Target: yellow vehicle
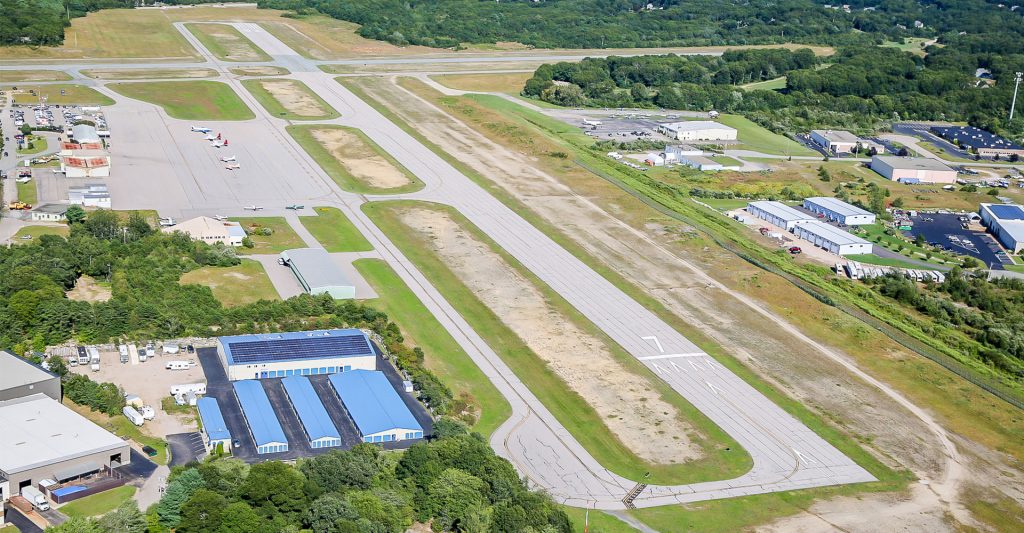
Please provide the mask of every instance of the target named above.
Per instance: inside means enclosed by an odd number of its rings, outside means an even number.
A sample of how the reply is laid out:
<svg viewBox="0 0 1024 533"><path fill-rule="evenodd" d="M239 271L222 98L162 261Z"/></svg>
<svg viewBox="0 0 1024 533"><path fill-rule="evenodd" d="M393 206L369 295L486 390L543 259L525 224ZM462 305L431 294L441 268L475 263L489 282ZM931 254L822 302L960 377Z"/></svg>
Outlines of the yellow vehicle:
<svg viewBox="0 0 1024 533"><path fill-rule="evenodd" d="M28 210L32 208L33 205L22 202L12 202L8 204L8 208L12 210Z"/></svg>

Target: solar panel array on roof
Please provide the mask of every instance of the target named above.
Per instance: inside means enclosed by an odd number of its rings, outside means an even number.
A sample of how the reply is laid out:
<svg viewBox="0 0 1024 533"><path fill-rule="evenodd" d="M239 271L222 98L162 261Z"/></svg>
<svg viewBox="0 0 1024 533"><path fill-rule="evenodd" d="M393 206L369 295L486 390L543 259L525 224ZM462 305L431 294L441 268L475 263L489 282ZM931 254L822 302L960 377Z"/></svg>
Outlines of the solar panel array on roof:
<svg viewBox="0 0 1024 533"><path fill-rule="evenodd" d="M309 359L366 356L374 355L368 338L362 331L355 329L337 329L262 335L225 336L219 339L227 358L228 364L246 364Z"/></svg>
<svg viewBox="0 0 1024 533"><path fill-rule="evenodd" d="M1004 220L1024 220L1024 209L1017 205L989 205L988 207L997 218Z"/></svg>
<svg viewBox="0 0 1024 533"><path fill-rule="evenodd" d="M224 419L217 400L212 397L202 397L197 402L197 406L202 423L203 430L205 431L210 441L230 440L231 436Z"/></svg>
<svg viewBox="0 0 1024 533"><path fill-rule="evenodd" d="M977 149L981 148L1015 150L1022 150L1024 147L995 134L972 126L954 126L946 127L936 126L931 128L931 131L940 137L948 140L957 142L962 146Z"/></svg>
<svg viewBox="0 0 1024 533"><path fill-rule="evenodd" d="M354 370L347 372L329 375L329 379L345 406L360 432L364 436L395 430L408 430L422 434L422 428L383 373L378 371Z"/></svg>
<svg viewBox="0 0 1024 533"><path fill-rule="evenodd" d="M299 376L292 376L281 379L281 381L310 441L311 447L316 448L337 446L341 445L340 434L331 419L307 377Z"/></svg>
<svg viewBox="0 0 1024 533"><path fill-rule="evenodd" d="M241 408L257 446L258 453L271 453L288 451L288 442L280 423L260 382L253 380L242 380L233 382L233 386Z"/></svg>

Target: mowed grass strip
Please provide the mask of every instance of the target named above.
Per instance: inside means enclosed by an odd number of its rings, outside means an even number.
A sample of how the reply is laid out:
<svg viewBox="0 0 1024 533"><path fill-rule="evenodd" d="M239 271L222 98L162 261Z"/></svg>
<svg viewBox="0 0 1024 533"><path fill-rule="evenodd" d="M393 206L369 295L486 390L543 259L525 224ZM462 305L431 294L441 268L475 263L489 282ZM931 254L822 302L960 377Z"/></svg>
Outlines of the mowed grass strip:
<svg viewBox="0 0 1024 533"><path fill-rule="evenodd" d="M498 92L512 94L520 94L527 80L534 76L532 72L516 73L472 74L450 74L429 76L434 80L447 87L459 90L483 92Z"/></svg>
<svg viewBox="0 0 1024 533"><path fill-rule="evenodd" d="M326 174L331 177L340 188L346 191L365 194L392 194L413 192L424 188L423 182L361 131L355 128L332 125L293 125L286 128L288 132L295 140L317 163ZM377 187L363 178L355 175L346 168L345 160L350 164L374 155L383 159L407 178L409 184L398 187ZM315 137L314 132L323 130L339 130L350 133L356 139L336 155Z"/></svg>
<svg viewBox="0 0 1024 533"><path fill-rule="evenodd" d="M268 66L255 66L230 68L229 71L233 74L240 76L275 76L286 75L291 72L285 67L266 65Z"/></svg>
<svg viewBox="0 0 1024 533"><path fill-rule="evenodd" d="M221 82L201 80L203 81L166 81L113 83L106 86L127 97L161 106L170 117L185 120L247 120L255 118L254 114L231 88L226 84Z"/></svg>
<svg viewBox="0 0 1024 533"><path fill-rule="evenodd" d="M168 460L167 443L162 439L143 433L142 429L131 423L127 418L120 414L113 417L101 412L92 410L88 407L77 404L64 397L63 404L106 430L123 439L133 441L138 444L138 448L148 445L157 450L157 455L148 459L160 465L166 465Z"/></svg>
<svg viewBox="0 0 1024 533"><path fill-rule="evenodd" d="M4 70L0 72L0 83L29 82L41 82L64 81L72 79L71 76L64 72L55 70Z"/></svg>
<svg viewBox="0 0 1024 533"><path fill-rule="evenodd" d="M325 101L310 90L308 86L299 80L283 79L251 79L240 82L268 112L276 117L288 120L328 120L340 117L339 113Z"/></svg>
<svg viewBox="0 0 1024 533"><path fill-rule="evenodd" d="M34 225L30 226L25 226L19 229L11 239L12 242L28 241L39 238L44 235L56 235L64 237L69 236L69 228L66 226L51 226Z"/></svg>
<svg viewBox="0 0 1024 533"><path fill-rule="evenodd" d="M234 27L228 24L208 23L187 23L186 27L203 45L207 49L219 59L226 61L271 61L270 56L257 46Z"/></svg>
<svg viewBox="0 0 1024 533"><path fill-rule="evenodd" d="M405 338L414 345L421 347L426 353L425 363L453 392L457 400L461 399L477 411L470 415L476 417L472 429L488 437L511 415L511 407L494 385L387 263L378 259L359 259L352 263L380 297L369 304L385 312L399 325Z"/></svg>
<svg viewBox="0 0 1024 533"><path fill-rule="evenodd" d="M31 85L17 84L18 90L14 92L14 104L35 105L39 103L41 97L45 98L48 104L67 105L71 104L86 105L99 105L103 106L115 104L114 100L89 87L75 84L61 84ZM0 90L11 91L11 86L0 87Z"/></svg>
<svg viewBox="0 0 1024 533"><path fill-rule="evenodd" d="M60 507L58 511L72 518L83 518L103 515L115 509L134 495L137 489L133 486L126 485L75 500Z"/></svg>
<svg viewBox="0 0 1024 533"><path fill-rule="evenodd" d="M242 254L275 254L293 248L305 248L306 244L292 228L284 217L237 217L228 219L240 223L247 233L249 238L254 244L254 248L246 248L242 247L237 250ZM270 235L263 235L264 230L269 230Z"/></svg>
<svg viewBox="0 0 1024 533"><path fill-rule="evenodd" d="M752 459L735 441L646 367L616 344L603 332L457 211L446 206L414 201L388 201L363 204L363 210L403 253L445 296L447 300L579 442L606 468L627 478L657 484L693 483L737 477L751 469ZM473 293L431 248L431 243L400 221L401 210L411 207L433 209L447 213L459 226L499 255L503 261L534 285L554 309L569 322L606 346L614 359L621 364L625 375L644 376L661 399L677 408L680 417L700 435L688 435L692 443L701 449L703 457L683 464L654 464L641 459L612 434L602 419L584 398L574 391L515 333Z"/></svg>
<svg viewBox="0 0 1024 533"><path fill-rule="evenodd" d="M37 186L35 178L27 182L17 182L17 195L18 201L34 205L35 206L38 202ZM44 149L46 145L45 142L43 142Z"/></svg>
<svg viewBox="0 0 1024 533"><path fill-rule="evenodd" d="M228 307L244 305L262 300L279 300L280 296L273 285L261 263L250 259L243 259L239 265L228 267L221 267L211 266L199 268L186 273L178 280L180 284L196 284L209 287L217 299L223 304Z"/></svg>
<svg viewBox="0 0 1024 533"><path fill-rule="evenodd" d="M127 68L123 69L97 69L81 70L82 74L91 78L107 80L162 79L182 79L215 77L219 74L212 69L204 68L182 69L136 69Z"/></svg>
<svg viewBox="0 0 1024 533"><path fill-rule="evenodd" d="M333 207L315 207L316 216L300 216L299 219L302 224L328 252L334 253L339 252L353 252L372 251L373 247L340 210Z"/></svg>

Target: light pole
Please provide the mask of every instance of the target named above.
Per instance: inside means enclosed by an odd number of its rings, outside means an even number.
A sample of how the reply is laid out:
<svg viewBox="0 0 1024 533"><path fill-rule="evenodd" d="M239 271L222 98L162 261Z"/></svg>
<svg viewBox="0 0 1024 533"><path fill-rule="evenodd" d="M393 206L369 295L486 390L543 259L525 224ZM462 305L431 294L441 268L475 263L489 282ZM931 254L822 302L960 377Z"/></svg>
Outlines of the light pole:
<svg viewBox="0 0 1024 533"><path fill-rule="evenodd" d="M1012 101L1011 106L1009 117L1009 121L1013 120L1018 89L1024 75L1024 73L1020 72L1015 72L1015 84L1014 93Z"/></svg>

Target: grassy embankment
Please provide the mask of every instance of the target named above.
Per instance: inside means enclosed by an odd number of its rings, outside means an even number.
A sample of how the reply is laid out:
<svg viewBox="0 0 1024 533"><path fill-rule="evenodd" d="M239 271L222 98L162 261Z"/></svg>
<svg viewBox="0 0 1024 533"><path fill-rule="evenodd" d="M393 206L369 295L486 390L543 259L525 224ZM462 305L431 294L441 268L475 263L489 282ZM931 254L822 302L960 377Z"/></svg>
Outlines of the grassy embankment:
<svg viewBox="0 0 1024 533"><path fill-rule="evenodd" d="M339 209L332 207L314 207L317 216L300 216L299 219L302 224L328 252L359 252L373 250L373 246L369 243L346 216Z"/></svg>
<svg viewBox="0 0 1024 533"><path fill-rule="evenodd" d="M83 518L103 515L114 510L124 502L132 498L137 489L133 486L126 485L95 494L68 503L57 509L71 518L79 517Z"/></svg>
<svg viewBox="0 0 1024 533"><path fill-rule="evenodd" d="M31 85L17 84L18 91L14 93L14 103L24 105L33 105L38 103L43 96L49 105L96 105L105 106L115 104L114 100L92 88L81 85L71 84L59 84ZM10 90L10 86L5 86L0 89L6 91Z"/></svg>
<svg viewBox="0 0 1024 533"><path fill-rule="evenodd" d="M168 81L112 83L107 86L122 95L161 106L173 118L188 120L248 120L256 117L253 113L231 88L223 82L205 81Z"/></svg>
<svg viewBox="0 0 1024 533"><path fill-rule="evenodd" d="M137 444L137 448L148 445L157 450L157 455L149 459L160 465L166 465L168 460L167 443L162 439L145 434L140 427L135 426L125 417L119 414L115 416L110 416L98 411L94 411L87 407L76 404L65 397L63 404L101 427L123 439L131 441Z"/></svg>
<svg viewBox="0 0 1024 533"><path fill-rule="evenodd" d="M239 254L275 254L293 248L302 248L306 246L304 242L283 217L235 217L228 219L240 223L247 233L254 246L253 248L238 247ZM271 235L263 235L258 232L269 229Z"/></svg>
<svg viewBox="0 0 1024 533"><path fill-rule="evenodd" d="M388 236L460 313L473 328L565 427L603 466L630 479L640 480L649 472L648 482L659 484L691 483L736 477L749 470L752 464L750 457L735 441L633 357L627 353L553 290L455 210L435 204L410 201L364 203L363 210ZM703 457L685 464L653 464L639 458L610 432L595 410L580 396L569 389L563 380L552 371L544 361L470 290L431 248L430 243L399 220L400 211L408 207L439 210L451 216L464 230L489 247L536 288L563 318L603 344L627 373L645 377L661 398L678 410L683 420L695 430L690 441L701 449Z"/></svg>
<svg viewBox="0 0 1024 533"><path fill-rule="evenodd" d="M178 280L182 284L196 284L209 287L217 299L223 304L228 307L248 304L262 300L276 300L280 299L262 264L256 260L243 259L240 265L229 267L203 267L186 273Z"/></svg>
<svg viewBox="0 0 1024 533"><path fill-rule="evenodd" d="M186 27L201 43L208 51L222 61L271 61L270 56L257 46L234 27L226 24L208 23L187 23Z"/></svg>
<svg viewBox="0 0 1024 533"><path fill-rule="evenodd" d="M352 263L378 294L379 298L366 303L387 313L394 322L399 325L408 343L422 348L426 354L425 365L451 388L456 398L462 398L466 403L474 408L476 419L471 429L489 437L511 414L511 407L494 385L403 281L386 262L376 259L360 259Z"/></svg>
<svg viewBox="0 0 1024 533"><path fill-rule="evenodd" d="M331 125L293 125L286 128L288 132L295 140L317 163L326 174L331 177L340 188L346 191L364 194L394 194L412 192L422 189L425 184L361 131L355 128ZM377 187L363 178L355 175L346 168L346 160L349 164L377 155L404 175L409 183L405 186L390 188ZM314 137L313 132L317 130L329 130L332 129L342 130L353 134L358 141L342 148L336 149L335 153Z"/></svg>
<svg viewBox="0 0 1024 533"><path fill-rule="evenodd" d="M66 81L73 78L65 72L53 70L5 70L0 73L0 83L42 82Z"/></svg>
<svg viewBox="0 0 1024 533"><path fill-rule="evenodd" d="M240 82L267 111L276 117L288 120L328 120L337 118L341 115L325 101L310 90L308 86L299 80L272 80L268 82L279 86L279 90L287 90L295 93L297 98L302 98L310 107L305 111L311 111L316 107L316 112L308 114L304 112L302 107L296 107L294 103L283 101L264 84L265 80L255 79L251 79Z"/></svg>

